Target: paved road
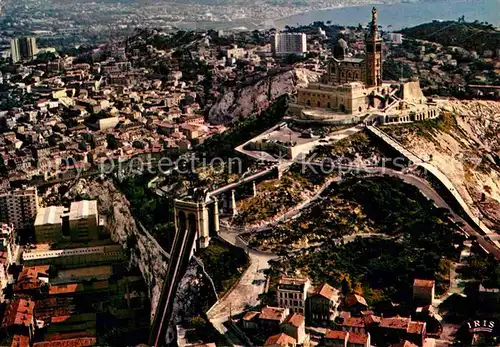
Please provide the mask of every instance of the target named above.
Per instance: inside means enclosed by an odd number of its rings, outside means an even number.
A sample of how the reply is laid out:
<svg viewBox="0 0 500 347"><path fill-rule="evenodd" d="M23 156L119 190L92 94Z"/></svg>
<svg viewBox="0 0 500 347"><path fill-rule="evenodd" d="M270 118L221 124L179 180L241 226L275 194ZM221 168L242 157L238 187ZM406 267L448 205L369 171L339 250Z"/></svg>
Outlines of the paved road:
<svg viewBox="0 0 500 347"><path fill-rule="evenodd" d="M436 206L440 208L444 208L450 211L451 220L464 226L461 228L467 235L476 237L479 244L486 250L500 260L500 249L491 241L485 239L485 236L476 231L476 228L471 225L454 211L452 209L448 204L434 189L427 181L419 177L410 174L408 170L401 172L386 168L376 167L356 167L357 172L361 172L363 171L368 174L379 175L379 176L386 175L402 179L404 182L417 187L424 196L433 201ZM258 231L269 228L273 223L270 223L264 227L260 227L253 231ZM316 197L312 199L303 208L314 202L320 194L318 193ZM300 211L293 211L293 215L297 215L301 212ZM325 185L322 190L324 190L328 185Z"/></svg>
<svg viewBox="0 0 500 347"><path fill-rule="evenodd" d="M414 164L419 164L424 161L419 157L407 149L401 144L396 140L381 130L373 126L367 126L366 128L372 133L381 139L395 149L399 153L400 153Z"/></svg>
<svg viewBox="0 0 500 347"><path fill-rule="evenodd" d="M437 178L455 199L465 212L470 220L475 224L473 227L462 218L452 211L450 207L445 203L440 205L449 209L452 213L453 219L462 223L465 225L464 230L469 236L476 236L479 243L482 247L492 254L498 259L500 259L500 243L497 241L486 240L483 235L475 231L478 229L489 237L495 234L481 222L479 218L474 215L467 204L460 195L451 181L437 168L429 163L424 162L423 160L405 148L401 144L381 130L373 126L367 126L367 129L380 138L408 159L418 166L429 172ZM432 188L432 192L422 186L420 181L418 188L426 189L427 193L432 195L431 199L435 201L445 202Z"/></svg>
<svg viewBox="0 0 500 347"><path fill-rule="evenodd" d="M371 238L390 239L394 237L394 236L389 235L381 233L362 233L360 234L355 234L344 236L342 238L344 243L349 243L355 241L358 237L361 238Z"/></svg>
<svg viewBox="0 0 500 347"><path fill-rule="evenodd" d="M235 189L240 186L246 183L254 181L269 174L278 169L278 166L274 166L264 170L251 175L231 184L221 187L209 193L210 196L213 196Z"/></svg>
<svg viewBox="0 0 500 347"><path fill-rule="evenodd" d="M407 183L415 186L428 198L433 201L437 207L449 209L451 218L456 223L460 223L463 225L462 229L467 235L476 237L478 242L481 246L500 260L500 249L490 241L486 240L484 236L476 231L477 230L456 213L441 197L432 187L428 182L421 178L410 174L404 174L396 171L385 169L385 173L400 178Z"/></svg>
<svg viewBox="0 0 500 347"><path fill-rule="evenodd" d="M424 196L433 201L437 207L444 208L450 211L450 218L456 223L463 225L462 229L467 235L476 237L478 242L484 249L492 254L500 261L500 248L492 241L486 239L485 236L476 231L476 226L473 226L456 213L448 204L434 189L427 181L419 177L409 174L410 170L406 170L402 172L397 171L386 168L376 167L357 167L352 169L358 172L364 172L368 174L379 175L387 175L400 178L405 182L418 188ZM257 232L268 229L278 221L297 217L303 209L306 208L317 200L323 192L335 179L326 182L315 196L292 209L277 220L268 222L255 228L245 230L245 232ZM233 228L232 232L234 235L235 231Z"/></svg>
<svg viewBox="0 0 500 347"><path fill-rule="evenodd" d="M434 166L428 163L422 163L418 165L433 175L442 183L458 202L464 211L468 216L478 227L481 231L490 236L495 235L488 227L481 223L479 218L474 215L467 204L460 195L451 181L447 177L447 176Z"/></svg>
<svg viewBox="0 0 500 347"><path fill-rule="evenodd" d="M239 238L237 234L221 225L219 236L229 243L245 250L249 257L249 266L232 290L207 312L207 316L216 329L230 341L235 346L245 346L232 332L228 330L224 324L229 319L230 315L235 315L244 312L248 307L260 304L259 295L263 293L265 288L266 278L264 271L270 267L269 260L277 258L275 255L250 249Z"/></svg>

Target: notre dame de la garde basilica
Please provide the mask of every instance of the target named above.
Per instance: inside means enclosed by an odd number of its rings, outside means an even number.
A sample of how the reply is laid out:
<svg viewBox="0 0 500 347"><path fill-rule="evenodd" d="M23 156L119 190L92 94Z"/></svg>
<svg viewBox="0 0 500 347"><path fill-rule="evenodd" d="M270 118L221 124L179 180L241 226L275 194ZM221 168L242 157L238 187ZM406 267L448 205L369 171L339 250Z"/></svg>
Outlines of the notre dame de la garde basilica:
<svg viewBox="0 0 500 347"><path fill-rule="evenodd" d="M380 123L399 123L416 121L439 116L439 110L435 103L427 100L421 91L418 79L414 78L408 81L382 81L383 56L382 51L382 39L379 32L377 22L377 10L373 8L370 28L365 38L365 58L353 58L348 55L349 47L345 40L340 39L334 49L333 56L319 82L309 84L306 88L298 89L294 102L290 104L289 112L298 122L334 124L351 123L359 122L367 117Z"/></svg>

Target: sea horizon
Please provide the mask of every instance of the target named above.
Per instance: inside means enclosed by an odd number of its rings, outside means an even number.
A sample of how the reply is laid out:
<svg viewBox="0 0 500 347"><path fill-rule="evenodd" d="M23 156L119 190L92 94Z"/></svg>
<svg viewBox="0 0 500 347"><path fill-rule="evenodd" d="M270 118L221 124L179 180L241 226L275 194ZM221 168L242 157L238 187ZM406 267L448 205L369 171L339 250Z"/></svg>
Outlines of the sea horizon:
<svg viewBox="0 0 500 347"><path fill-rule="evenodd" d="M500 27L500 0L445 0L431 1L419 0L417 1L408 1L392 4L375 4L351 6L343 6L314 10L274 20L266 21L267 26L274 22L273 28L282 28L286 26L308 25L317 21L324 22L330 21L334 24L348 26L354 26L368 23L370 16L366 15L376 6L379 10L378 20L380 25L397 30L430 22L434 20L456 20L463 15L466 21L471 22L477 21L490 23L496 27ZM440 16L436 16L435 12L440 12Z"/></svg>

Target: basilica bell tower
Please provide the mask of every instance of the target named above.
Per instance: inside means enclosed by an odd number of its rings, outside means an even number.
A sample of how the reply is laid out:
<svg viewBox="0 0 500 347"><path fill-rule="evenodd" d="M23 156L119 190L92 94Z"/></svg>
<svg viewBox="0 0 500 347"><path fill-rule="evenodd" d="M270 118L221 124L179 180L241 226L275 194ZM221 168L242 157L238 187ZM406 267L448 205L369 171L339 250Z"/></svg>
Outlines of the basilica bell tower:
<svg viewBox="0 0 500 347"><path fill-rule="evenodd" d="M368 34L365 39L366 51L366 56L365 60L366 66L366 85L369 87L380 86L382 83L382 40L379 33L377 23L376 21L377 17L377 9L374 7L372 10L372 20L370 30Z"/></svg>

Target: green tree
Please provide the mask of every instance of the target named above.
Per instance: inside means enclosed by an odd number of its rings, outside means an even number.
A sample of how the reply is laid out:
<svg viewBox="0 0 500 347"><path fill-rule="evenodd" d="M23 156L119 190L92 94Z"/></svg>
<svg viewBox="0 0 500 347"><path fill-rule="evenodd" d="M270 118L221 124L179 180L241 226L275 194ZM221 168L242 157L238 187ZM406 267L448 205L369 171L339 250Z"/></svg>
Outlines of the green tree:
<svg viewBox="0 0 500 347"><path fill-rule="evenodd" d="M352 283L350 278L349 275L345 274L341 282L342 293L345 295L352 292Z"/></svg>
<svg viewBox="0 0 500 347"><path fill-rule="evenodd" d="M397 81L403 78L410 78L413 74L410 65L406 63L389 59L383 62L383 69L382 71L384 80L393 80Z"/></svg>
<svg viewBox="0 0 500 347"><path fill-rule="evenodd" d="M119 148L120 146L119 142L113 134L107 134L106 136L107 144L107 148L113 150L115 150Z"/></svg>
<svg viewBox="0 0 500 347"><path fill-rule="evenodd" d="M132 145L134 148L143 149L145 148L145 144L141 141L137 141L137 140L133 142Z"/></svg>
<svg viewBox="0 0 500 347"><path fill-rule="evenodd" d="M7 174L7 169L4 161L3 156L0 155L0 175L4 175Z"/></svg>

